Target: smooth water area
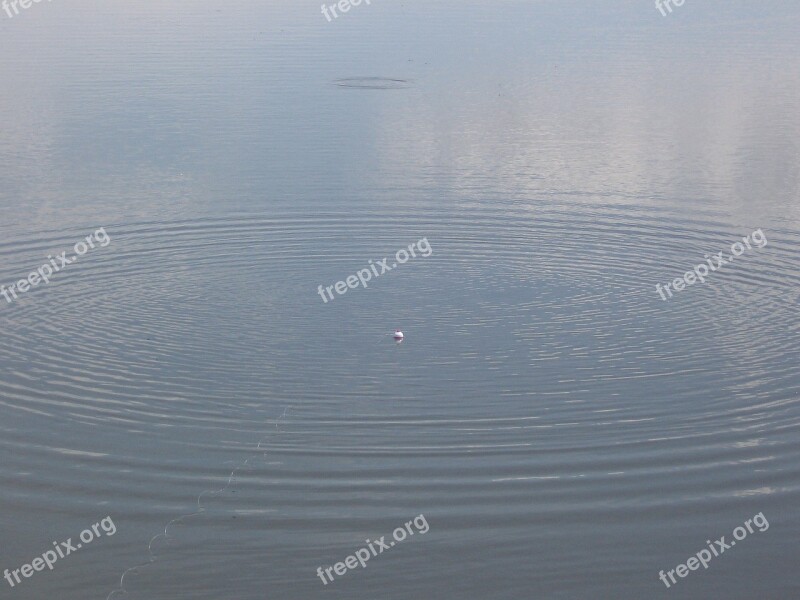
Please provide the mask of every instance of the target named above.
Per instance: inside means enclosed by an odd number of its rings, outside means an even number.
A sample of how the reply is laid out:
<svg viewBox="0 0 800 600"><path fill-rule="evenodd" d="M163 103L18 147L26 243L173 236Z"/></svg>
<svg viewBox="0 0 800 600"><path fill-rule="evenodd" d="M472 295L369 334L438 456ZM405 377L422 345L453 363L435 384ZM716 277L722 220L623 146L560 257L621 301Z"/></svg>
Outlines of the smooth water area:
<svg viewBox="0 0 800 600"><path fill-rule="evenodd" d="M0 23L0 285L10 286L102 227L110 240L0 308L0 571L17 569L108 516L117 527L13 587L0 579L1 598L212 600L619 598L792 598L800 592L796 563L800 505L800 387L798 307L800 270L800 5L787 1L687 1L664 18L651 2L371 1L327 21L317 2L92 2L39 2ZM770 522L668 589L658 578L759 512ZM422 514L430 527L324 585L317 573ZM760 229L767 241L664 301L655 290ZM324 303L318 292L425 237L432 250ZM399 326L406 334L400 345L387 335Z"/></svg>

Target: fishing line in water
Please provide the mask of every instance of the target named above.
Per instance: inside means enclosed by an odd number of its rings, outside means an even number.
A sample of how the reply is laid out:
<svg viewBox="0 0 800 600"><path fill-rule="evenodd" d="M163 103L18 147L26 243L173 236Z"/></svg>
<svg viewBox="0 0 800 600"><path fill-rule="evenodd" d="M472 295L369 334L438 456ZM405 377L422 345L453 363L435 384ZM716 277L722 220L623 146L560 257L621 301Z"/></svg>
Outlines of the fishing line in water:
<svg viewBox="0 0 800 600"><path fill-rule="evenodd" d="M130 573L154 563L158 558L153 552L152 547L154 542L161 537L169 539L168 529L173 525L185 519L204 513L206 509L201 504L202 497L207 494L220 494L229 488L237 472L246 467L254 455L251 455L232 470L225 485L221 488L217 490L212 489L201 492L197 497L196 504L197 508L194 512L182 515L169 521L164 527L164 531L154 536L150 541L148 545L149 561L145 563L128 568L121 575L118 588L110 592L106 600L110 600L118 595L128 595L124 582L125 577ZM259 441L256 447L256 451L261 451L261 446L274 432L270 430ZM278 427L280 422L285 416L290 406L287 406L280 417L275 422L275 431L278 431ZM266 451L261 454L266 457Z"/></svg>
<svg viewBox="0 0 800 600"><path fill-rule="evenodd" d="M125 577L129 574L154 563L158 558L153 552L153 545L159 538L169 539L168 531L171 526L184 520L204 513L206 509L201 505L202 497L208 494L220 494L229 488L237 472L246 467L254 456L251 455L231 471L225 485L218 489L205 490L198 495L196 501L197 509L193 512L179 516L169 521L165 526L163 531L151 538L148 547L149 558L147 563L136 565L125 570L121 575L118 588L110 592L106 600L110 600L119 595L127 595L128 593L124 583ZM384 340L388 337L399 343L403 341L405 335L398 328L392 333L382 333L380 339ZM276 432L270 431L260 439L256 447L257 452L261 450L261 446L269 436ZM275 422L275 431L278 431L280 421L284 419L290 406L287 406L281 415Z"/></svg>

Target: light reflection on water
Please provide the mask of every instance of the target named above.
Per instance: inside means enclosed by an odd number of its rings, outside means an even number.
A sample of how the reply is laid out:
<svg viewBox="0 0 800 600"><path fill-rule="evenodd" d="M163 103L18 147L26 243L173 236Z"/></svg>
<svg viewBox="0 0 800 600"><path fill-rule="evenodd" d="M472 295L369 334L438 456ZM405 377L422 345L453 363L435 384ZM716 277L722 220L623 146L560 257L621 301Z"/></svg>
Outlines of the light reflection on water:
<svg viewBox="0 0 800 600"><path fill-rule="evenodd" d="M2 54L0 106L0 283L12 283L102 225L114 240L11 305L0 300L0 460L1 568L16 568L109 514L119 531L11 590L17 598L104 598L123 581L129 598L519 598L731 597L789 597L797 585L792 564L798 490L797 436L798 134L797 8L788 2L687 4L665 21L651 5L593 6L567 4L373 3L328 24L315 6L284 2L219 4L179 2L97 7L87 2L40 4L1 25L12 52ZM667 591L657 576L761 510L773 527ZM760 227L770 243L663 303L654 288ZM423 512L432 529L324 587L315 573ZM325 304L315 291L425 236L435 251ZM407 336L399 346L387 335L398 326Z"/></svg>

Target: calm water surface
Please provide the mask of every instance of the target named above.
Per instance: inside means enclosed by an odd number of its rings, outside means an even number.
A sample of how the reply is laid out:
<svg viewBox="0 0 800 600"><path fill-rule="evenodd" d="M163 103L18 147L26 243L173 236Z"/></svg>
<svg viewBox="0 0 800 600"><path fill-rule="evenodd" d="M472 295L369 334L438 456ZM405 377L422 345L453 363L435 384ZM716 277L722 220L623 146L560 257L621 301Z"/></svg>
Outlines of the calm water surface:
<svg viewBox="0 0 800 600"><path fill-rule="evenodd" d="M317 2L77 2L37 3L10 19L0 11L0 281L9 286L102 226L112 239L10 304L0 299L0 570L19 567L109 515L117 528L14 587L0 580L0 598L212 600L620 598L783 599L798 597L797 536L800 525L800 387L798 307L800 273L800 7L790 1L687 2L664 18L650 2L371 2L327 22ZM760 227L768 242L664 302L655 290ZM770 524L669 589L657 578L761 511ZM430 527L324 586L316 574L422 513ZM423 237L433 250L326 304L316 293ZM402 345L385 335L397 326L406 332Z"/></svg>

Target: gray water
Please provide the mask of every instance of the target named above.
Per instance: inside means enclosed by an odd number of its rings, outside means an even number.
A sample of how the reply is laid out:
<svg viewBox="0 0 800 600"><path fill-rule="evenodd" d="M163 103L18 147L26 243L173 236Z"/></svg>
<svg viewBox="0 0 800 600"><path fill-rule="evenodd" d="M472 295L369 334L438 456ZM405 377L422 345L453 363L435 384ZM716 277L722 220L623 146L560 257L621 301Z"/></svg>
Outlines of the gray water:
<svg viewBox="0 0 800 600"><path fill-rule="evenodd" d="M0 284L11 285L102 227L111 240L0 308L0 569L16 569L109 516L116 528L13 586L0 579L0 598L212 600L619 598L784 599L800 595L796 558L800 508L800 380L797 308L800 277L800 7L790 1L688 1L663 17L651 2L371 1L327 22L317 2L98 2L55 0L0 18ZM326 303L317 292L425 237L432 250ZM655 290L760 229L767 241L665 301ZM668 588L658 578L759 513L770 523ZM429 527L325 585L317 574L422 514ZM399 345L388 335L397 327L406 333Z"/></svg>

